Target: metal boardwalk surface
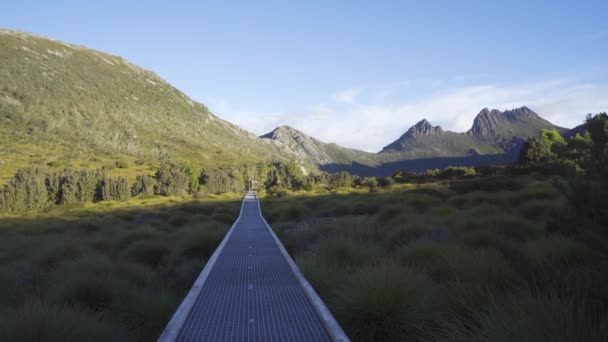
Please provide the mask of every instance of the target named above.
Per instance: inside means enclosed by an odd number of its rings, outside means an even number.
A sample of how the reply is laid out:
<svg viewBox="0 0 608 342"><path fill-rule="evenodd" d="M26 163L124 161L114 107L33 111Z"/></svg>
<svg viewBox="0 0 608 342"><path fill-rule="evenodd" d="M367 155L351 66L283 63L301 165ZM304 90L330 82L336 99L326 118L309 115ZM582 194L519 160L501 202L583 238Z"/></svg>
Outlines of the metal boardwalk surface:
<svg viewBox="0 0 608 342"><path fill-rule="evenodd" d="M199 341L330 341L334 340L349 341L316 294L305 280L276 237L262 217L257 198L251 191L245 196L239 217L208 263L190 292L159 339L163 342L168 341L190 342Z"/></svg>

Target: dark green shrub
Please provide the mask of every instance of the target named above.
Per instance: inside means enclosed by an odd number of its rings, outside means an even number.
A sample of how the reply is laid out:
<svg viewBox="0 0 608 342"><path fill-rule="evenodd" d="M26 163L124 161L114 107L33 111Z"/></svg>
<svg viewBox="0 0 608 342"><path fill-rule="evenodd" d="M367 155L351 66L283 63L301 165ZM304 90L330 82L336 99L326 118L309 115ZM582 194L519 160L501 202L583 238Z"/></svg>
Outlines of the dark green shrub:
<svg viewBox="0 0 608 342"><path fill-rule="evenodd" d="M128 183L126 178L122 177L115 178L105 177L102 182L101 189L101 199L106 200L125 201L131 198L131 190Z"/></svg>
<svg viewBox="0 0 608 342"><path fill-rule="evenodd" d="M231 169L204 169L201 174L201 182L207 189L211 193L240 192L245 192L245 180L242 175L237 170Z"/></svg>
<svg viewBox="0 0 608 342"><path fill-rule="evenodd" d="M138 196L142 195L145 196L154 195L154 192L156 184L156 179L152 177L144 175L137 176L134 184L132 188L131 187L131 192L132 196Z"/></svg>
<svg viewBox="0 0 608 342"><path fill-rule="evenodd" d="M46 176L46 170L38 167L32 167L18 170L13 178L0 191L0 211L9 212L21 212L33 210L41 210L47 208L51 203L48 194L45 182Z"/></svg>
<svg viewBox="0 0 608 342"><path fill-rule="evenodd" d="M451 179L456 179L476 175L476 172L474 168L468 167L460 167L450 166L440 172L439 176L440 178Z"/></svg>
<svg viewBox="0 0 608 342"><path fill-rule="evenodd" d="M393 186L395 182L393 179L394 178L387 177L383 177L378 179L378 185L381 187L385 188L389 188Z"/></svg>
<svg viewBox="0 0 608 342"><path fill-rule="evenodd" d="M155 177L157 182L154 193L165 196L183 196L188 192L190 185L190 179L189 175L176 166L173 165L169 166L163 166L157 171Z"/></svg>
<svg viewBox="0 0 608 342"><path fill-rule="evenodd" d="M329 175L329 179L328 183L329 187L335 189L340 188L349 187L352 185L353 181L353 176L346 172L337 172L339 173L334 173Z"/></svg>

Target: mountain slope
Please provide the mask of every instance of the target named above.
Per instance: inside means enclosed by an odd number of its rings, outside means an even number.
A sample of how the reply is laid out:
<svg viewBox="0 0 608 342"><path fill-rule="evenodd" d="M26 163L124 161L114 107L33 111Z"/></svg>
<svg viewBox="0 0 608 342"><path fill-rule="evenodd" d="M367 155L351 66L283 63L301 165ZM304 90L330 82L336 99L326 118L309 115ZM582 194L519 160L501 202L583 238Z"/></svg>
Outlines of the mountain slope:
<svg viewBox="0 0 608 342"><path fill-rule="evenodd" d="M92 50L28 34L0 29L0 131L1 137L0 164L17 164L24 155L35 155L38 162L43 163L60 158L69 161L76 155L119 158L124 156L159 161L191 161L211 165L282 158L280 151L271 144L244 130L215 116L203 105L192 100L153 73L140 68L118 57Z"/></svg>
<svg viewBox="0 0 608 342"><path fill-rule="evenodd" d="M465 133L450 132L422 120L379 153L371 153L322 142L288 126L282 126L263 136L259 137L215 116L203 105L192 100L153 73L140 68L119 57L29 34L0 29L0 183L12 175L17 168L37 164L59 167L67 166L88 167L111 166L125 160L137 165L137 172L151 172L156 165L164 162L193 163L209 167L259 162L295 160L303 166L329 171L347 170L354 173L374 174L378 169L388 175L392 169L414 165L416 169L453 162L472 165L506 159L489 156L515 153L525 138L536 135L541 128L555 128L564 132L526 107L503 112L485 109L478 114L471 129ZM409 160L421 160L414 163L401 163ZM489 158L476 158L486 154ZM441 158L434 161L427 158Z"/></svg>
<svg viewBox="0 0 608 342"><path fill-rule="evenodd" d="M480 137L486 137L492 139L510 138L514 136L525 137L535 136L542 129L555 129L563 133L566 129L559 127L544 119L527 107L522 107L502 112L496 109L490 110L486 107L475 117L472 128L465 134Z"/></svg>
<svg viewBox="0 0 608 342"><path fill-rule="evenodd" d="M300 131L288 126L279 126L272 131L259 137L263 139L270 141L287 154L294 156L299 163L315 165L316 166L332 164L345 164L358 163L368 165L377 165L381 159L377 154L347 148L331 143L325 143L307 135Z"/></svg>
<svg viewBox="0 0 608 342"><path fill-rule="evenodd" d="M445 131L438 126L433 126L426 120L419 122L399 138L382 149L381 153L400 153L404 159L410 159L440 157L450 157L473 156L481 154L489 154L512 153L518 150L522 142L527 138L537 135L541 129L556 129L561 132L566 130L554 125L526 107L503 111L483 109L475 118L471 129L464 133Z"/></svg>

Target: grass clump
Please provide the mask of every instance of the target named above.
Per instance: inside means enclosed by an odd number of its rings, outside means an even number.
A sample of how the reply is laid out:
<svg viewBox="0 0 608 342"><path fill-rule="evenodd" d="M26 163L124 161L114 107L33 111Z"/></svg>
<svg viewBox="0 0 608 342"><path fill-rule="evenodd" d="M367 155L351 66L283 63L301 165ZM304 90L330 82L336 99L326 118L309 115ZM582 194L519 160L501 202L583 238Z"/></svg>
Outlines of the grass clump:
<svg viewBox="0 0 608 342"><path fill-rule="evenodd" d="M0 311L0 340L18 342L35 342L39 341L52 342L73 342L88 341L95 342L114 341L119 342L132 340L126 329L116 322L112 321L100 314L76 306L51 305L40 303L27 303L17 308L5 308Z"/></svg>
<svg viewBox="0 0 608 342"><path fill-rule="evenodd" d="M151 267L156 267L165 262L170 250L166 243L152 240L141 240L143 241L138 241L132 244L125 249L122 254L124 258L133 261L147 265Z"/></svg>
<svg viewBox="0 0 608 342"><path fill-rule="evenodd" d="M438 308L441 303L440 292L436 284L421 272L410 268L406 268L393 264L365 266L349 276L344 284L337 289L332 302L332 307L338 319L349 333L350 338L357 341L390 341L421 340L430 339L433 335L438 313Z"/></svg>

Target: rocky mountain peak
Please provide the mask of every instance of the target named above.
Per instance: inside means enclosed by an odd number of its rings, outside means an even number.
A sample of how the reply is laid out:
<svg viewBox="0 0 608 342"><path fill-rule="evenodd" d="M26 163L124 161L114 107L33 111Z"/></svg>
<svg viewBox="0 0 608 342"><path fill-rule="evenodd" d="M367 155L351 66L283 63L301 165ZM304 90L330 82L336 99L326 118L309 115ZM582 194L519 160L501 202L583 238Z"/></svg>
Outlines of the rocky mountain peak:
<svg viewBox="0 0 608 342"><path fill-rule="evenodd" d="M443 133L443 129L439 126L434 126L429 122L425 119L423 119L410 128L406 133L406 135L411 136L437 135Z"/></svg>
<svg viewBox="0 0 608 342"><path fill-rule="evenodd" d="M489 110L488 108L483 108L475 118L472 127L467 133L468 135L479 136L495 136L499 135L509 127L515 125L525 125L527 122L543 120L536 113L527 107L523 106L523 107L513 109L502 112L496 109Z"/></svg>

